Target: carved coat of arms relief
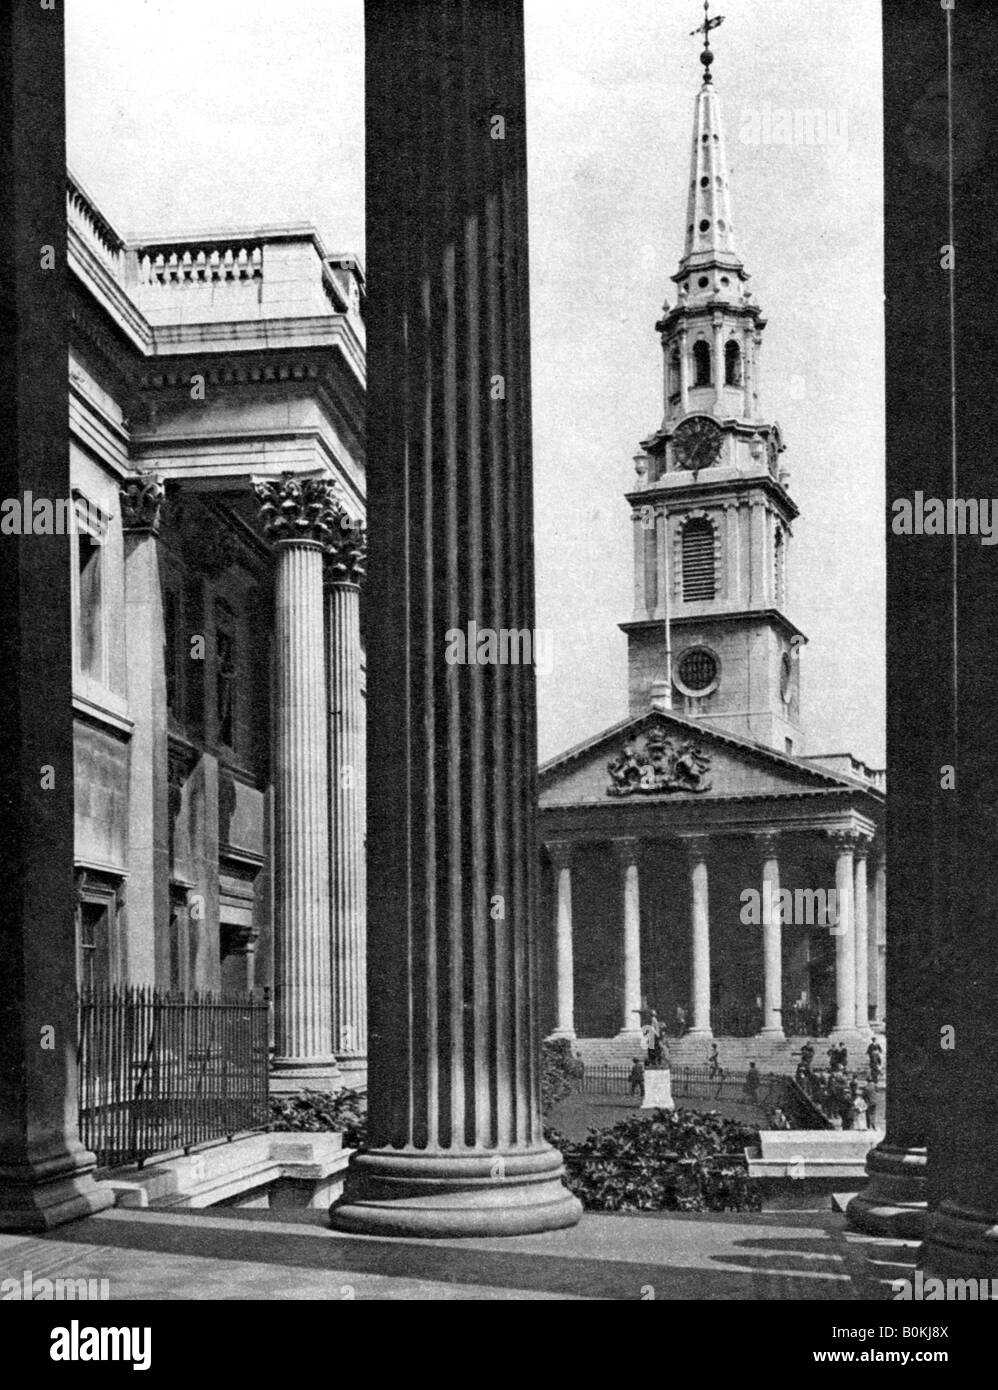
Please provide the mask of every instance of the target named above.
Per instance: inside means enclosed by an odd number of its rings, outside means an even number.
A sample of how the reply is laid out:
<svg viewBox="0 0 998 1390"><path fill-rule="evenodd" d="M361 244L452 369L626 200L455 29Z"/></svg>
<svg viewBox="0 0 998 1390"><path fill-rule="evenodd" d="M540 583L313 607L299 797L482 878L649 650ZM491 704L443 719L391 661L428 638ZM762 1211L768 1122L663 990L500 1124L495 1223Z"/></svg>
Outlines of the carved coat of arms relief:
<svg viewBox="0 0 998 1390"><path fill-rule="evenodd" d="M704 793L712 788L709 773L710 759L694 738L672 738L656 727L644 734L628 739L619 754L608 762L609 783L606 794L619 797L667 792Z"/></svg>

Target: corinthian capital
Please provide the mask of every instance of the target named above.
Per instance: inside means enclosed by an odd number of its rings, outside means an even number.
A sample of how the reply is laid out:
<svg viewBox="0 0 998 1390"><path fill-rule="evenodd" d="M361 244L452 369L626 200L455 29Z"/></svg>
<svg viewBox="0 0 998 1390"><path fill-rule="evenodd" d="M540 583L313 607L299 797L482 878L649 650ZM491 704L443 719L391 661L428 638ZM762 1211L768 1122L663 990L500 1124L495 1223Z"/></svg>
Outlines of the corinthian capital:
<svg viewBox="0 0 998 1390"><path fill-rule="evenodd" d="M161 509L165 498L165 487L161 477L152 473L143 473L122 483L120 490L121 517L123 530L135 532L148 532L154 535L158 534Z"/></svg>
<svg viewBox="0 0 998 1390"><path fill-rule="evenodd" d="M360 586L366 573L367 539L364 523L351 521L346 513L342 513L337 527L325 550L325 583Z"/></svg>
<svg viewBox="0 0 998 1390"><path fill-rule="evenodd" d="M339 489L333 480L322 478L301 478L285 472L277 479L255 480L252 486L260 506L260 517L270 542L313 542L327 546L338 533L342 506Z"/></svg>

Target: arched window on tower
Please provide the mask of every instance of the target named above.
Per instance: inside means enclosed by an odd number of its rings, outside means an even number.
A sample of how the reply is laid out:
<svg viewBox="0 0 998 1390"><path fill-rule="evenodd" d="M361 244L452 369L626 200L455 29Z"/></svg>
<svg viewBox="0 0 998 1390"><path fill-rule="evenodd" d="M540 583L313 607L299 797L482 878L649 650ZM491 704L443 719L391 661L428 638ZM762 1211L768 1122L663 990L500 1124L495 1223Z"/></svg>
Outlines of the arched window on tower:
<svg viewBox="0 0 998 1390"><path fill-rule="evenodd" d="M741 355L738 343L733 339L728 341L725 347L725 385L737 387L741 385Z"/></svg>
<svg viewBox="0 0 998 1390"><path fill-rule="evenodd" d="M711 350L709 344L700 338L693 345L694 387L710 386L712 380L711 371Z"/></svg>
<svg viewBox="0 0 998 1390"><path fill-rule="evenodd" d="M681 555L683 600L687 602L712 600L716 595L715 536L713 525L705 518L693 518L683 527Z"/></svg>
<svg viewBox="0 0 998 1390"><path fill-rule="evenodd" d="M786 602L786 545L782 527L777 524L774 543L774 599L779 606Z"/></svg>
<svg viewBox="0 0 998 1390"><path fill-rule="evenodd" d="M678 347L674 346L670 355L668 363L668 389L670 401L677 399L680 393L680 356Z"/></svg>

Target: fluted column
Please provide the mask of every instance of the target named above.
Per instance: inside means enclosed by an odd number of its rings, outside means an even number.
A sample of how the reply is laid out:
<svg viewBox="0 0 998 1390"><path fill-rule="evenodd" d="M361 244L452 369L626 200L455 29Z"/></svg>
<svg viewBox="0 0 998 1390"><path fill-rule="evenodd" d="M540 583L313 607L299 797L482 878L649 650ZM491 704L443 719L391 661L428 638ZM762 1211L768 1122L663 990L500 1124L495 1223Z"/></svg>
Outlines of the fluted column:
<svg viewBox="0 0 998 1390"><path fill-rule="evenodd" d="M572 847L571 842L552 842L547 844L548 854L557 878L555 944L557 1016L555 1029L551 1037L575 1039L574 1012L574 970L571 867Z"/></svg>
<svg viewBox="0 0 998 1390"><path fill-rule="evenodd" d="M622 904L622 962L623 966L621 1020L619 1035L633 1038L637 1044L641 1037L641 982L639 840L632 838L614 841L614 849L621 876Z"/></svg>
<svg viewBox="0 0 998 1390"><path fill-rule="evenodd" d="M370 0L366 7L366 103L369 256L367 441L369 545L368 896L369 1146L352 1160L343 1197L330 1214L336 1229L384 1235L429 1236L516 1234L574 1224L581 1209L562 1184L562 1157L544 1141L540 1105L536 967L536 732L534 668L520 646L516 660L500 635L534 630L524 69L522 9L467 0L424 0L416 6Z"/></svg>
<svg viewBox="0 0 998 1390"><path fill-rule="evenodd" d="M276 660L274 778L275 822L275 1048L272 1089L327 1088L342 1083L333 1048L331 1013L327 687L324 661L323 550L339 526L337 494L331 481L284 476L255 484L263 524L276 550L275 597L275 650Z"/></svg>
<svg viewBox="0 0 998 1390"><path fill-rule="evenodd" d="M870 937L870 997L875 1009L874 1021L878 1028L883 1028L885 1020L886 913L886 855L881 849L877 854L877 860L874 884L874 913Z"/></svg>
<svg viewBox="0 0 998 1390"><path fill-rule="evenodd" d="M836 918L833 934L835 938L836 1004L835 1033L853 1033L856 1028L856 971L854 895L854 851L857 836L851 831L838 831L831 835L836 854Z"/></svg>
<svg viewBox="0 0 998 1390"><path fill-rule="evenodd" d="M763 859L762 868L762 942L764 977L763 1002L763 1019L760 1036L783 1038L784 1034L782 1022L782 916L780 901L779 835L774 834L758 836L758 846Z"/></svg>
<svg viewBox="0 0 998 1390"><path fill-rule="evenodd" d="M0 723L3 739L0 779L4 826L0 874L4 915L0 936L0 1230L41 1231L113 1205L113 1193L93 1181L94 1156L81 1145L78 1131L76 971L74 941L74 823L70 536L3 535L0 539ZM0 148L0 183L5 199L0 260L0 430L4 497L70 498L68 419L68 316L66 263L64 53L63 6L50 10L31 4L5 6L0 13L0 105L5 117ZM39 243L53 247L53 270L39 270ZM5 1254L8 1263L17 1259L16 1246Z"/></svg>
<svg viewBox="0 0 998 1390"><path fill-rule="evenodd" d="M128 877L126 927L127 983L145 985L168 982L168 946L160 925L169 918L169 873L167 713L166 671L163 656L164 617L159 557L159 527L166 492L162 479L148 473L127 479L121 486L120 506L123 537L129 708L134 724L129 745ZM157 942L161 955L157 972Z"/></svg>
<svg viewBox="0 0 998 1390"><path fill-rule="evenodd" d="M690 871L691 891L692 973L692 1025L686 1036L709 1038L713 1036L710 1017L711 1003L708 871L707 861L708 836L693 836L685 841Z"/></svg>
<svg viewBox="0 0 998 1390"><path fill-rule="evenodd" d="M854 852L854 889L855 987L856 1028L865 1034L869 1029L868 938L869 932L867 890L867 857L869 849L869 840L862 836L857 839Z"/></svg>
<svg viewBox="0 0 998 1390"><path fill-rule="evenodd" d="M332 1008L332 1040L344 1077L350 1084L363 1085L366 1079L367 1029L365 835L365 779L364 704L361 687L360 586L365 573L366 533L361 523L351 523L344 513L341 529L327 550L325 576L327 619L329 741L330 861Z"/></svg>

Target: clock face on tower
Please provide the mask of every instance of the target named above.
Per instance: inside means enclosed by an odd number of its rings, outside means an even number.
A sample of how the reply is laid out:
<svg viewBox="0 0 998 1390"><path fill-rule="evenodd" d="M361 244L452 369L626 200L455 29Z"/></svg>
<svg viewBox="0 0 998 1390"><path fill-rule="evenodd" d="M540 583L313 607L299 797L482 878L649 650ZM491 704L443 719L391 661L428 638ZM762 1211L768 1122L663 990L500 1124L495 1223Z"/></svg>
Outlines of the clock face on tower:
<svg viewBox="0 0 998 1390"><path fill-rule="evenodd" d="M723 431L715 421L705 416L691 416L678 426L672 438L674 457L679 467L691 470L695 473L714 464L720 455L723 439Z"/></svg>

